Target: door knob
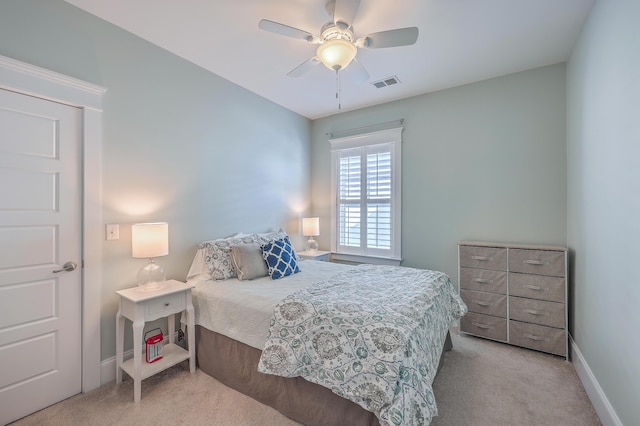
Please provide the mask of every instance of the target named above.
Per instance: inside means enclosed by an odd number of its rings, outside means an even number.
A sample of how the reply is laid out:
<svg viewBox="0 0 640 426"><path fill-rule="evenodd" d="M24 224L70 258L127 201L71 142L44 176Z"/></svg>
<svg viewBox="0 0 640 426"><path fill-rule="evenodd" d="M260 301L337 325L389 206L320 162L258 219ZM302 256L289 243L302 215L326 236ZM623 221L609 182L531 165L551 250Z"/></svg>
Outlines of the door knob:
<svg viewBox="0 0 640 426"><path fill-rule="evenodd" d="M74 261L69 261L63 265L63 268L58 270L54 270L53 273L66 272L74 271L77 267L77 263L73 262Z"/></svg>

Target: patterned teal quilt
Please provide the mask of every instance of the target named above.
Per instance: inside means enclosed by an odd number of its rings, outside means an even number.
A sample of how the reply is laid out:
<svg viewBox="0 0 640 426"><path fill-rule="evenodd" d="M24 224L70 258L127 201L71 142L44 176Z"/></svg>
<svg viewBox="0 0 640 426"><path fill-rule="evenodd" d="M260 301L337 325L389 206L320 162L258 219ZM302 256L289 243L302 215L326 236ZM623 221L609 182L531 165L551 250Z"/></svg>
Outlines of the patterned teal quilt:
<svg viewBox="0 0 640 426"><path fill-rule="evenodd" d="M402 267L371 265L361 265L290 295L275 307L268 336L258 367L259 372L286 377L300 377L328 388L338 395L354 402L376 414L382 425L427 425L438 412L431 385L435 377L446 334L451 323L466 314L467 308L456 292L447 275L440 272Z"/></svg>

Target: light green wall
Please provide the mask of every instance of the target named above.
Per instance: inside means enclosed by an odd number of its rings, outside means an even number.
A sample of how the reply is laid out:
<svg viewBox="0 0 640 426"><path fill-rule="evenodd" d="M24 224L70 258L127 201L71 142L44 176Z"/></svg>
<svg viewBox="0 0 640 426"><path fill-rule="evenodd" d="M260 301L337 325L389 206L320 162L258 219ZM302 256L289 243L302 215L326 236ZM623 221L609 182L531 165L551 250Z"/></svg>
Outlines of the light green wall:
<svg viewBox="0 0 640 426"><path fill-rule="evenodd" d="M170 278L184 280L198 242L239 232L255 232L283 226L299 241L297 221L309 204L309 153L310 121L278 106L60 0L3 0L0 4L0 54L106 87L103 118L103 222L120 224L120 240L103 242L101 354L103 360L115 355L115 317L118 299L113 291L135 285L136 273L145 261L130 258L130 224L142 221L168 221L170 229L170 255L158 259Z"/></svg>
<svg viewBox="0 0 640 426"><path fill-rule="evenodd" d="M571 302L573 338L611 405L624 425L638 424L640 413L638 402L640 398L640 339L636 334L640 327L640 271L636 263L640 252L640 110L640 2L633 0L609 0L596 2L568 65L568 243L573 253L571 289Z"/></svg>
<svg viewBox="0 0 640 426"><path fill-rule="evenodd" d="M330 153L327 133L405 118L402 151L402 265L446 271L457 283L457 241L464 239L505 242L566 244L566 184L565 67L561 64L510 75L408 99L316 120L312 123L312 197L313 213L321 217L320 248L330 248Z"/></svg>

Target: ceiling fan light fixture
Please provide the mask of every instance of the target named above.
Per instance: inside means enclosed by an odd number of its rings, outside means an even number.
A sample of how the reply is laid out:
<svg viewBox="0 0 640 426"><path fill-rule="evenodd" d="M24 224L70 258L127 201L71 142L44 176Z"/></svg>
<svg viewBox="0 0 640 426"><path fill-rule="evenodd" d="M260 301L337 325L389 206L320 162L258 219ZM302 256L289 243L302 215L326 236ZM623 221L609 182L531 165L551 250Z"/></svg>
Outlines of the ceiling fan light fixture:
<svg viewBox="0 0 640 426"><path fill-rule="evenodd" d="M357 54L357 47L351 42L343 39L337 38L335 39L328 40L320 45L317 50L316 55L326 67L332 70L338 71L350 64Z"/></svg>

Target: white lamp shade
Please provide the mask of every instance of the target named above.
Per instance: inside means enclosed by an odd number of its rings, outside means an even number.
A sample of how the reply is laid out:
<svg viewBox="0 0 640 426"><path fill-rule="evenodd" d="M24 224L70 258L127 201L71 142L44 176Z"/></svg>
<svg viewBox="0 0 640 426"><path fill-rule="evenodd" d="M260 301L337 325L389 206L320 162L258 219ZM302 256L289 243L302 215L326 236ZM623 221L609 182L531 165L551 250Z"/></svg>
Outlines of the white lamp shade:
<svg viewBox="0 0 640 426"><path fill-rule="evenodd" d="M327 68L337 71L346 67L355 57L357 53L357 49L355 45L349 41L342 39L333 39L325 42L318 47L316 54L317 56Z"/></svg>
<svg viewBox="0 0 640 426"><path fill-rule="evenodd" d="M317 236L320 234L319 229L319 217L314 217L312 218L303 218L302 220L303 236Z"/></svg>
<svg viewBox="0 0 640 426"><path fill-rule="evenodd" d="M132 225L132 257L137 258L153 258L168 255L168 223L164 222L160 223L140 223Z"/></svg>

